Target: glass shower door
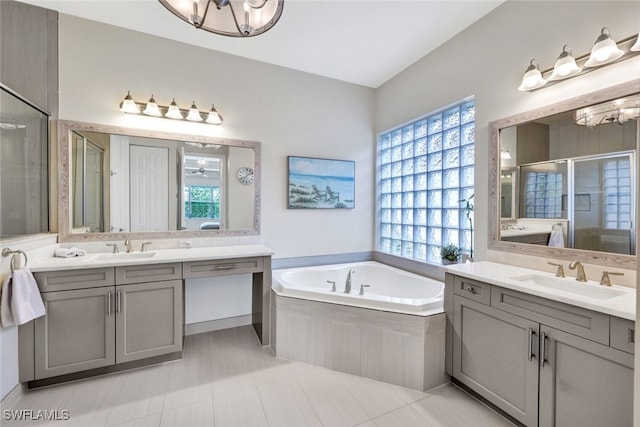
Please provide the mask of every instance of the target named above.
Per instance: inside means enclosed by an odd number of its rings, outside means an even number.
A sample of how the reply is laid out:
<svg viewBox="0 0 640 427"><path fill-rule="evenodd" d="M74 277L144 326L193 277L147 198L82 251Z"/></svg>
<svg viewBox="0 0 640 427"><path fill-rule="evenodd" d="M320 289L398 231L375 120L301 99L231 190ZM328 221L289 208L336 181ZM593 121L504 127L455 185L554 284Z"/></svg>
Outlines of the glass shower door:
<svg viewBox="0 0 640 427"><path fill-rule="evenodd" d="M635 209L635 180L633 170L635 160L633 152L628 152L595 158L577 159L574 163L574 184L573 199L570 204L573 209L573 247L580 249L635 255L635 231L634 227Z"/></svg>

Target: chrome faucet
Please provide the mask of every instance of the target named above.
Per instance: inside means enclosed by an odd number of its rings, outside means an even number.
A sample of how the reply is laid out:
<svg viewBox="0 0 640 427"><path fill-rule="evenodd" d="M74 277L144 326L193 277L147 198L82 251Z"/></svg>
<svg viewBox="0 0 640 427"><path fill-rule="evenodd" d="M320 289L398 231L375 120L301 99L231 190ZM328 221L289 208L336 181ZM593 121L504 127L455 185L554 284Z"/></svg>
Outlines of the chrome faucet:
<svg viewBox="0 0 640 427"><path fill-rule="evenodd" d="M587 278L584 269L583 265L578 261L574 261L569 264L568 268L572 270L573 270L577 269L577 275L576 280L582 282L587 282Z"/></svg>
<svg viewBox="0 0 640 427"><path fill-rule="evenodd" d="M126 252L128 253L132 253L133 251L132 244L130 240L125 240L124 243L126 248Z"/></svg>
<svg viewBox="0 0 640 427"><path fill-rule="evenodd" d="M141 245L140 253L141 252L146 252L148 244L149 245L153 243L151 242L143 242Z"/></svg>
<svg viewBox="0 0 640 427"><path fill-rule="evenodd" d="M114 244L108 243L105 245L113 247L112 253L119 253L119 249L117 244Z"/></svg>
<svg viewBox="0 0 640 427"><path fill-rule="evenodd" d="M344 293L351 293L351 278L352 274L355 274L355 270L351 269L348 274L346 280L345 284L345 288Z"/></svg>

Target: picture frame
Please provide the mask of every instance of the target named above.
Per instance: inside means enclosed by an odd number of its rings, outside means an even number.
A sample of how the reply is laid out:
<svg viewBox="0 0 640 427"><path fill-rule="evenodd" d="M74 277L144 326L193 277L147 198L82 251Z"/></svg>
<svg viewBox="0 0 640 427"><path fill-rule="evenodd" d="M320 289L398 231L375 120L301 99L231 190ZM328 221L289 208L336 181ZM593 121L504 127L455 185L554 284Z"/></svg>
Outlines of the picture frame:
<svg viewBox="0 0 640 427"><path fill-rule="evenodd" d="M353 209L355 205L355 161L293 156L288 156L288 194L287 209Z"/></svg>

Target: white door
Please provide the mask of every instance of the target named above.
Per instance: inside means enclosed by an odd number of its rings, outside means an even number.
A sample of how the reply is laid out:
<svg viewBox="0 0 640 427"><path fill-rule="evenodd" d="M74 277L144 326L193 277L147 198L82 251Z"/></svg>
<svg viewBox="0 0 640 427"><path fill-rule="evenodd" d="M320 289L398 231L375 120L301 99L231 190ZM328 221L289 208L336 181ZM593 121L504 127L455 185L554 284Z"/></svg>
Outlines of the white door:
<svg viewBox="0 0 640 427"><path fill-rule="evenodd" d="M143 231L165 231L169 229L169 149L145 146L130 145L130 231L134 232Z"/></svg>

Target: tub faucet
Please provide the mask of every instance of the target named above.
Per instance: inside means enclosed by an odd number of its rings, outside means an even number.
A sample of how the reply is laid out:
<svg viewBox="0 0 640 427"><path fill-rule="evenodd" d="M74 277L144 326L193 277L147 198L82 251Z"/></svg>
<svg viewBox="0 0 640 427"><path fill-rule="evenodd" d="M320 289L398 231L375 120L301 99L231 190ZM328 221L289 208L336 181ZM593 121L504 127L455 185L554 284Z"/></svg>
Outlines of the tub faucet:
<svg viewBox="0 0 640 427"><path fill-rule="evenodd" d="M582 282L587 282L587 280L583 265L578 261L574 261L569 264L568 268L574 271L577 267L577 275L576 280Z"/></svg>
<svg viewBox="0 0 640 427"><path fill-rule="evenodd" d="M346 280L345 284L345 288L344 293L351 293L351 278L352 274L355 274L355 270L351 269L348 274Z"/></svg>

